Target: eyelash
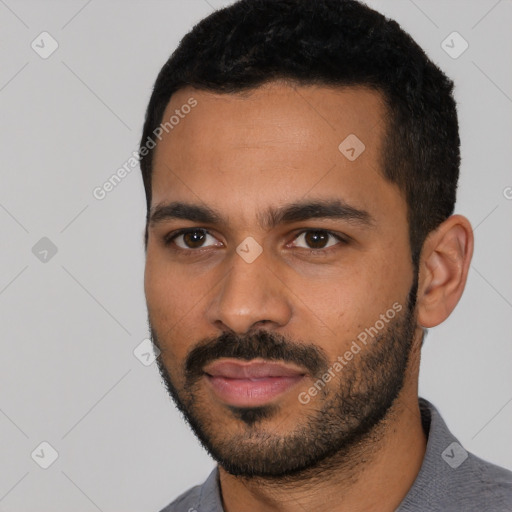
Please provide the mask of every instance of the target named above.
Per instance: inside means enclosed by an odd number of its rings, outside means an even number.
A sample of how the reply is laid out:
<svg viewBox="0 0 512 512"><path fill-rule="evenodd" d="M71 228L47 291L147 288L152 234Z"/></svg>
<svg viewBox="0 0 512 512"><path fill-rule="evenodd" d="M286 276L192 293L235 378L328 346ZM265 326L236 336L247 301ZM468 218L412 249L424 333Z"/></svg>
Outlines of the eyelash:
<svg viewBox="0 0 512 512"><path fill-rule="evenodd" d="M201 231L205 234L213 236L206 228L185 228L172 232L166 235L163 240L166 247L170 247L173 251L182 253L188 256L191 256L199 254L208 249L208 247L204 248L191 249L184 249L175 245L173 247L173 242L178 236L193 232ZM346 238L340 235L325 229L306 229L296 233L293 239L294 241L302 234L313 232L320 232L332 236L344 245L349 243L348 237ZM304 251L309 251L309 255L319 256L328 254L337 249L339 244L336 244L325 249L314 249L298 248Z"/></svg>

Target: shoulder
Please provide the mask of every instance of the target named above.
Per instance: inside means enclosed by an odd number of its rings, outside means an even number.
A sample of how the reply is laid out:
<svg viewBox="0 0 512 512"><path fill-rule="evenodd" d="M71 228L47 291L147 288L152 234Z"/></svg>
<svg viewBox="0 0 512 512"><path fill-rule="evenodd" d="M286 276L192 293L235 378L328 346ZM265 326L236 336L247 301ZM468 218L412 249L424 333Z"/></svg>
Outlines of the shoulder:
<svg viewBox="0 0 512 512"><path fill-rule="evenodd" d="M194 486L180 495L160 512L223 512L221 501L218 479L218 469L216 466L211 472L207 479L203 484Z"/></svg>
<svg viewBox="0 0 512 512"><path fill-rule="evenodd" d="M201 494L202 485L197 485L184 492L180 495L173 501L163 509L159 512L197 512L199 505L200 498Z"/></svg>
<svg viewBox="0 0 512 512"><path fill-rule="evenodd" d="M448 428L438 410L426 400L420 398L420 406L424 428L428 437L426 452L421 469L412 487L397 510L401 512L410 512L419 510L423 512L446 511L480 512L484 511L503 512L512 512L512 472L482 459L465 450Z"/></svg>
<svg viewBox="0 0 512 512"><path fill-rule="evenodd" d="M470 453L468 458L473 468L474 481L466 483L467 493L482 501L482 506L497 512L508 512L512 511L512 472L502 467L495 465L480 458ZM471 486L475 488L475 492L472 492Z"/></svg>

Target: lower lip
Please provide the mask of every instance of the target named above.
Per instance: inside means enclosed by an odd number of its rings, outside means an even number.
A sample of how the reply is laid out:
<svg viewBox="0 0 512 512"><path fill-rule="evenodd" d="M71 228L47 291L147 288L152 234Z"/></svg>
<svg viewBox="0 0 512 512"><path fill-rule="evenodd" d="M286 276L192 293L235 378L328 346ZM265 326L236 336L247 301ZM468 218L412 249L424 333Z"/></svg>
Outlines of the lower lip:
<svg viewBox="0 0 512 512"><path fill-rule="evenodd" d="M299 375L292 377L268 377L256 380L227 378L218 376L214 376L206 375L207 379L211 385L215 393L221 400L230 405L242 407L251 407L263 405L294 387L298 382L302 380L303 376Z"/></svg>

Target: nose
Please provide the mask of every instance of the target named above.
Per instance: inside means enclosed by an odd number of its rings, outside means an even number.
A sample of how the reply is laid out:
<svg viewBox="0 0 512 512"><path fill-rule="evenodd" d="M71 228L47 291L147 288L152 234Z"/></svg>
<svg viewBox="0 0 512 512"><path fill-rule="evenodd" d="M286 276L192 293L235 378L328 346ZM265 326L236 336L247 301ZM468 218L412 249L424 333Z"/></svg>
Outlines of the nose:
<svg viewBox="0 0 512 512"><path fill-rule="evenodd" d="M224 330L231 330L239 334L245 333L252 329L264 325L269 328L282 327L288 323L292 314L292 308L289 299L290 294L289 290L282 280L277 276L277 269L273 268L271 258L266 257L265 250L257 259L249 263L235 252L231 257L227 272L208 306L207 315L209 322L219 329Z"/></svg>

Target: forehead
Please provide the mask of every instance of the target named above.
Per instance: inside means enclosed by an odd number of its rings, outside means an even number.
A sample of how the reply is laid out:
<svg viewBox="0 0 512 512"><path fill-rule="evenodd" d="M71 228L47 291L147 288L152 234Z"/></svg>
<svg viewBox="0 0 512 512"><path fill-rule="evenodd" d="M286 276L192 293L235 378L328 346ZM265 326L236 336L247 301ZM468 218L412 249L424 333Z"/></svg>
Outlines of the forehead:
<svg viewBox="0 0 512 512"><path fill-rule="evenodd" d="M174 116L172 126L157 145L153 160L152 205L179 200L205 203L230 215L238 211L244 215L252 210L256 213L270 204L276 205L305 198L308 194L317 197L338 196L349 204L368 210L395 206L404 215L404 204L398 189L382 177L382 144L385 131L386 110L380 93L363 87L348 87L292 86L281 83L272 83L241 94L221 94L186 88L173 95L162 119L163 124ZM193 108L183 107L192 104Z"/></svg>

